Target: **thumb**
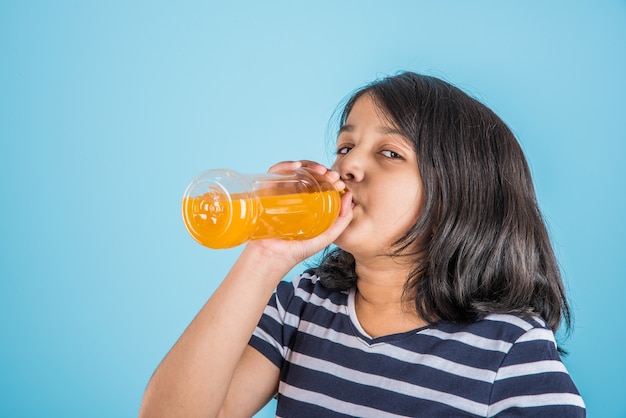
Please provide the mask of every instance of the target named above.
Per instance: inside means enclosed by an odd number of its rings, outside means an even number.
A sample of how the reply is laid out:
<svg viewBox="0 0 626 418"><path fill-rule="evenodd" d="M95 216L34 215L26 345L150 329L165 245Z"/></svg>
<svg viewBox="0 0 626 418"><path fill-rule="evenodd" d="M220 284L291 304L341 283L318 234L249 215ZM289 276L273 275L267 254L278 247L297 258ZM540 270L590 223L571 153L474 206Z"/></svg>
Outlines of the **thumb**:
<svg viewBox="0 0 626 418"><path fill-rule="evenodd" d="M341 196L341 209L338 217L332 225L328 229L318 236L310 240L311 246L316 248L319 247L318 251L324 248L337 239L350 223L353 217L352 204L352 194L349 190Z"/></svg>

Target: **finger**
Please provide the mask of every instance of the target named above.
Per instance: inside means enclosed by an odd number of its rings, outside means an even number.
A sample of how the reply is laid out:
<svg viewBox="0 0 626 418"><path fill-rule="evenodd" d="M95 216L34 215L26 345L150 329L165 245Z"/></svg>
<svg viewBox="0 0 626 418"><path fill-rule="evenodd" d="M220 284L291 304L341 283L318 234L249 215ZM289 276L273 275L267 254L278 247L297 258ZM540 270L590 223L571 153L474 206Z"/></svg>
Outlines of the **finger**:
<svg viewBox="0 0 626 418"><path fill-rule="evenodd" d="M334 223L323 233L310 241L316 240L322 243L320 247L320 250L336 240L351 222L353 217L352 204L352 193L348 191L341 197L341 209L338 217Z"/></svg>
<svg viewBox="0 0 626 418"><path fill-rule="evenodd" d="M269 168L268 172L273 173L296 170L298 168L302 167L302 162L300 161L283 161L278 163L277 163L272 166Z"/></svg>
<svg viewBox="0 0 626 418"><path fill-rule="evenodd" d="M352 215L352 196L353 198L352 192L346 190L344 194L341 197L341 207L339 215L339 217L344 217L348 215L348 213L351 221Z"/></svg>
<svg viewBox="0 0 626 418"><path fill-rule="evenodd" d="M343 191L346 187L345 183L341 178L340 174L336 171L331 169L324 169L327 170L323 174L325 178L325 180L331 183L337 191Z"/></svg>
<svg viewBox="0 0 626 418"><path fill-rule="evenodd" d="M328 170L327 167L321 164L314 161L308 160L301 160L302 166L312 170L319 173L320 174L326 174Z"/></svg>
<svg viewBox="0 0 626 418"><path fill-rule="evenodd" d="M247 244L249 246L259 245L275 253L277 258L287 260L294 265L317 253L329 245L336 240L350 223L352 219L352 196L351 192L346 192L342 197L340 214L335 222L323 233L311 239L302 241L296 240L290 241L286 241L279 239L271 239L252 241Z"/></svg>

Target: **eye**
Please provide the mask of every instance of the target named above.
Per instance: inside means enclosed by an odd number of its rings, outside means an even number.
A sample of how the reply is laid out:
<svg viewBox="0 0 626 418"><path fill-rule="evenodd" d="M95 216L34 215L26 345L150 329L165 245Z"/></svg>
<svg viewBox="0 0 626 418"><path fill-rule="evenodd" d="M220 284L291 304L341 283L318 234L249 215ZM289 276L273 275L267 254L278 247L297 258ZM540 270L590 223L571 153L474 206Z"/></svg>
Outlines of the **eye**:
<svg viewBox="0 0 626 418"><path fill-rule="evenodd" d="M347 146L338 147L338 148L336 152L337 155L342 155L347 154L350 150L351 148Z"/></svg>
<svg viewBox="0 0 626 418"><path fill-rule="evenodd" d="M392 159L403 159L403 157L399 154L393 151L389 150L385 150L381 152L384 156L385 156Z"/></svg>

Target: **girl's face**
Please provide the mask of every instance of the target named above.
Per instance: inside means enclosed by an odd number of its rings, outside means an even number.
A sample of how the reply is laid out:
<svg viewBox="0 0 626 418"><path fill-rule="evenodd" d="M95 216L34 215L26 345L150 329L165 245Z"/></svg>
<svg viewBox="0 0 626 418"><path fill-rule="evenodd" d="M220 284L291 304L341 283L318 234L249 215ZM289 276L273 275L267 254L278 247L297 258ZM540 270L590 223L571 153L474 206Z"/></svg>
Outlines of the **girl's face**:
<svg viewBox="0 0 626 418"><path fill-rule="evenodd" d="M365 94L356 101L347 118L345 125L341 128L337 141L337 156L332 168L339 172L347 187L353 194L353 220L334 244L353 254L356 258L381 256L389 254L392 244L404 235L417 221L422 204L423 187L418 168L414 147L404 135L385 116L370 95Z"/></svg>

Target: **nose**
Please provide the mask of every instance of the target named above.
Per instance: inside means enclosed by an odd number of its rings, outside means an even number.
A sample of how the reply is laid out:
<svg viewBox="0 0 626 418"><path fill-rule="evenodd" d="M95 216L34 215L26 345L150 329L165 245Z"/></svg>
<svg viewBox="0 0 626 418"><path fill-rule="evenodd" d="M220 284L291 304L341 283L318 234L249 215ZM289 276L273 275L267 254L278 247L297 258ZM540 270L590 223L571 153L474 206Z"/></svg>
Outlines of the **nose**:
<svg viewBox="0 0 626 418"><path fill-rule="evenodd" d="M332 168L339 173L342 180L347 181L358 182L363 180L364 174L363 159L359 157L357 150L354 148L344 155L337 158Z"/></svg>

